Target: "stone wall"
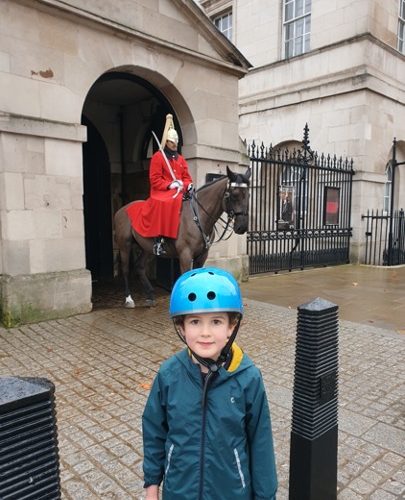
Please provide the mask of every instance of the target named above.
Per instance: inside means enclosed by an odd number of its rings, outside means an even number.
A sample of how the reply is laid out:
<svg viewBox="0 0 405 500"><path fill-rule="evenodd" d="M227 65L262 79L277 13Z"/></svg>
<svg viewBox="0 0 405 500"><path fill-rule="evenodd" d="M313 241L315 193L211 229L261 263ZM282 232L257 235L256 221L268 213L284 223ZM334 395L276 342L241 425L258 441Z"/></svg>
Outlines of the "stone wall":
<svg viewBox="0 0 405 500"><path fill-rule="evenodd" d="M110 71L128 72L146 80L166 97L175 110L181 125L184 143L183 153L188 159L198 185L202 183L206 173L214 168L224 170L227 164L236 169L239 161L238 114L237 103L238 79L247 71L247 62L219 37L210 37L210 25L192 2L168 1L125 0L120 2L71 0L67 1L41 0L37 2L2 0L0 24L0 213L0 237L2 316L7 325L48 317L55 317L91 310L91 275L86 269L83 215L82 145L86 138L86 128L80 124L83 106L90 89L100 76ZM229 245L220 256L226 260L229 256L243 265L238 246ZM115 124L107 121L102 132L110 145Z"/></svg>

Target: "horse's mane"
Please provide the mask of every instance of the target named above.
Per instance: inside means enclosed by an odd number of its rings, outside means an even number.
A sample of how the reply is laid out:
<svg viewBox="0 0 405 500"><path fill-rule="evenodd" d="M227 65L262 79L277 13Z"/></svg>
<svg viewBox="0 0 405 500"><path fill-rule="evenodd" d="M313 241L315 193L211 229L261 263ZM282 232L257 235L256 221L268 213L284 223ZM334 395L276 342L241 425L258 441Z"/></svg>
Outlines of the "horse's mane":
<svg viewBox="0 0 405 500"><path fill-rule="evenodd" d="M224 179L229 177L226 175L221 175L221 176L213 180L208 182L196 190L196 192L199 192ZM242 184L240 183L245 183L249 185L249 179L243 174L237 173L236 176L236 182Z"/></svg>
<svg viewBox="0 0 405 500"><path fill-rule="evenodd" d="M199 192L212 185L228 177L225 175L223 175L213 180L206 183L196 190L196 192Z"/></svg>

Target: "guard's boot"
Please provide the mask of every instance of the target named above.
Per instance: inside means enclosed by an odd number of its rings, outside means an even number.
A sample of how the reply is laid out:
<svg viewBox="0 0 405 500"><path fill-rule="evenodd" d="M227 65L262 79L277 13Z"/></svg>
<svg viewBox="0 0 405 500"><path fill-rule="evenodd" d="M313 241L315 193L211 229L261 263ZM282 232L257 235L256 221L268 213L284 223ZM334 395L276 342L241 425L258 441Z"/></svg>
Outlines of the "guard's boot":
<svg viewBox="0 0 405 500"><path fill-rule="evenodd" d="M162 256L166 254L166 251L164 247L164 238L160 237L156 237L158 238L155 238L153 249L153 253L158 256Z"/></svg>

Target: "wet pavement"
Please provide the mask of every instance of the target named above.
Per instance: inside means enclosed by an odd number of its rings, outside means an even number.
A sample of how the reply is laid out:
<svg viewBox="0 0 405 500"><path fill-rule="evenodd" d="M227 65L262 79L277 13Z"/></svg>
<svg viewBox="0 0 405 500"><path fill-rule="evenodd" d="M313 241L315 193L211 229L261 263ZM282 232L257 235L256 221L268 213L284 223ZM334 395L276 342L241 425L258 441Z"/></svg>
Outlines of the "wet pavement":
<svg viewBox="0 0 405 500"><path fill-rule="evenodd" d="M309 269L302 271L285 272L278 274L257 275L250 278L248 282L242 284L243 295L249 298L295 309L299 305L319 296L334 303L339 305L339 319L405 332L405 266L381 267L354 265L350 265Z"/></svg>
<svg viewBox="0 0 405 500"><path fill-rule="evenodd" d="M318 296L338 304L340 308L339 441L338 500L356 499L386 500L403 498L405 493L405 445L404 368L405 352L404 297L405 267L393 269L383 275L375 269L346 266L253 278L242 286L246 312L238 342L262 370L271 406L280 487L277 500L288 499L289 446L296 326L296 306ZM143 301L136 297L140 306L132 310L123 309L114 289L114 296L96 300L96 310L88 314L0 331L0 376L44 376L55 383L63 499L139 499L143 498L141 415L152 380L161 362L182 347L167 316L168 295L160 290L155 309L142 308Z"/></svg>

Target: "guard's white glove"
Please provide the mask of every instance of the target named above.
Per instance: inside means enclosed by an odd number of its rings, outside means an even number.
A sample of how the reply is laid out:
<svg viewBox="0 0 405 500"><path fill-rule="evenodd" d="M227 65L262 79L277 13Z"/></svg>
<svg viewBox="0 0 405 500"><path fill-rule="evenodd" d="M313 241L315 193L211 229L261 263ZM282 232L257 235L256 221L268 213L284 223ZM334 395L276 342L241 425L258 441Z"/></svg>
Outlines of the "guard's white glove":
<svg viewBox="0 0 405 500"><path fill-rule="evenodd" d="M183 187L183 182L180 180L175 180L169 185L169 189L182 189Z"/></svg>

